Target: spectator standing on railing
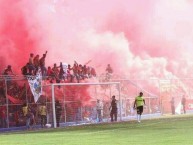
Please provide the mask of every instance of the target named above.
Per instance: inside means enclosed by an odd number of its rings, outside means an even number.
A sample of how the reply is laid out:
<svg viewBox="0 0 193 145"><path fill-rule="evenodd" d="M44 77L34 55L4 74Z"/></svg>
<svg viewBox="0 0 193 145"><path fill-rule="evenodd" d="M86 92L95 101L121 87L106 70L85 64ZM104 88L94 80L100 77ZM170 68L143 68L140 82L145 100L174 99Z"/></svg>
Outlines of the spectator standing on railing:
<svg viewBox="0 0 193 145"><path fill-rule="evenodd" d="M88 78L91 78L92 76L91 71L91 67L88 66L87 69Z"/></svg>
<svg viewBox="0 0 193 145"><path fill-rule="evenodd" d="M82 68L82 71L84 78L88 78L87 71L87 66L85 64Z"/></svg>
<svg viewBox="0 0 193 145"><path fill-rule="evenodd" d="M35 76L39 68L40 64L39 59L39 55L36 55L33 60L34 65L35 69L34 75L35 73Z"/></svg>
<svg viewBox="0 0 193 145"><path fill-rule="evenodd" d="M49 77L53 77L54 75L53 71L49 65L47 71L46 75Z"/></svg>
<svg viewBox="0 0 193 145"><path fill-rule="evenodd" d="M45 59L47 54L47 50L45 54L42 54L44 55L40 58L39 62L42 74L42 76L45 76L46 74Z"/></svg>
<svg viewBox="0 0 193 145"><path fill-rule="evenodd" d="M92 66L91 69L91 75L92 77L96 77L96 72L94 68Z"/></svg>
<svg viewBox="0 0 193 145"><path fill-rule="evenodd" d="M106 79L108 82L111 78L113 73L113 70L110 64L108 64L106 70Z"/></svg>
<svg viewBox="0 0 193 145"><path fill-rule="evenodd" d="M70 82L73 82L73 78L72 71L73 69L70 64L68 64L67 73L67 80L70 80Z"/></svg>
<svg viewBox="0 0 193 145"><path fill-rule="evenodd" d="M77 82L79 83L79 77L78 72L79 66L78 68L78 64L75 60L73 67L73 76L76 77Z"/></svg>
<svg viewBox="0 0 193 145"><path fill-rule="evenodd" d="M77 72L79 80L81 79L81 64L77 64Z"/></svg>
<svg viewBox="0 0 193 145"><path fill-rule="evenodd" d="M113 70L110 64L108 64L106 70L107 73L112 74L113 72Z"/></svg>
<svg viewBox="0 0 193 145"><path fill-rule="evenodd" d="M65 80L65 77L67 77L67 75L65 76L64 68L63 67L62 63L60 63L59 70L59 79L61 80Z"/></svg>
<svg viewBox="0 0 193 145"><path fill-rule="evenodd" d="M13 76L14 75L12 70L12 66L10 65L8 65L6 69L5 67L5 71L4 69L3 74L6 80L8 80L9 80L9 81L7 81L7 86L11 85L12 81L10 81L11 80L11 76Z"/></svg>
<svg viewBox="0 0 193 145"><path fill-rule="evenodd" d="M46 74L48 78L46 79L50 80L50 83L53 83L54 77L54 73L50 66L48 66L47 73Z"/></svg>
<svg viewBox="0 0 193 145"><path fill-rule="evenodd" d="M29 65L28 64L29 71L29 75L33 75L35 71L34 62L33 63L34 58L34 54L32 53L30 53L29 62L28 61Z"/></svg>
<svg viewBox="0 0 193 145"><path fill-rule="evenodd" d="M111 105L109 109L110 109L110 112L111 122L116 121L117 121L117 99L116 101L114 94L112 97Z"/></svg>
<svg viewBox="0 0 193 145"><path fill-rule="evenodd" d="M4 72L3 70L3 75L13 75L12 66L10 65L8 65L7 68L5 68Z"/></svg>
<svg viewBox="0 0 193 145"><path fill-rule="evenodd" d="M141 93L140 91L139 96L138 95L135 99L133 108L136 109L137 109L137 121L140 122L141 122L141 116L143 112L143 107L145 104L145 99L142 97L143 95L142 91Z"/></svg>
<svg viewBox="0 0 193 145"><path fill-rule="evenodd" d="M55 62L54 64L54 68L53 66L52 70L56 79L58 79L59 74L59 70Z"/></svg>
<svg viewBox="0 0 193 145"><path fill-rule="evenodd" d="M26 65L21 68L21 71L23 75L29 75L29 68L28 70L29 66L28 68L29 64L28 62Z"/></svg>

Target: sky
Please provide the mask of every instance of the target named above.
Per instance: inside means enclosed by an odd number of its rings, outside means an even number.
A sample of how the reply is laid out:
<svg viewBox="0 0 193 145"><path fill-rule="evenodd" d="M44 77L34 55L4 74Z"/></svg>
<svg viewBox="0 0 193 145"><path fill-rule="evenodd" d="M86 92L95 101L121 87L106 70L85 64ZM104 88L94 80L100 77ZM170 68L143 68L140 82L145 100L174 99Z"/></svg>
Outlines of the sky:
<svg viewBox="0 0 193 145"><path fill-rule="evenodd" d="M126 75L130 78L149 78L154 77L158 78L171 77L177 78L186 77L191 77L193 73L193 64L192 59L193 47L193 8L193 0L119 0L36 0L0 0L0 62L1 60L0 69L2 70L9 64L11 64L15 73L20 74L20 68L26 64L29 58L29 53L40 54L40 56L47 51L46 65L53 66L54 63L66 62L72 65L75 60L79 63L84 64L90 60L89 65L95 68L98 74L104 73L107 64L111 64L116 74Z"/></svg>

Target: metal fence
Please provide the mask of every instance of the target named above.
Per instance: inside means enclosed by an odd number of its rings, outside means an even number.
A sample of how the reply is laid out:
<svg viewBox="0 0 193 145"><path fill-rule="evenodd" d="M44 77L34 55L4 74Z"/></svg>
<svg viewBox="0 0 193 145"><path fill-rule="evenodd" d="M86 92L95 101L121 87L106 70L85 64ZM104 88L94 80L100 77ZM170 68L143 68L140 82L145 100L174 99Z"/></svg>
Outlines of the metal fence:
<svg viewBox="0 0 193 145"><path fill-rule="evenodd" d="M43 95L39 98L38 102L34 103L33 96L27 81L25 78L18 77L16 78L3 79L0 81L1 87L0 86L1 96L1 102L0 106L1 110L1 118L0 127L3 128L20 127L25 126L26 122L22 112L23 103L27 103L29 107L33 110L36 124L33 124L34 127L41 127L41 118L38 111L43 101L46 103L47 113L47 124L49 124L53 127L56 127L56 119L55 104L55 100L59 100L61 104L62 108L62 112L60 122L61 126L71 125L75 125L89 123L98 123L99 121L97 110L97 100L99 99L103 105L101 114L102 118L102 122L110 122L110 112L109 108L111 103L111 99L112 95L115 95L117 100L118 114L118 121L135 119L135 110L133 110L133 106L134 98L138 95L139 91L143 91L147 106L145 107L144 111L144 115L149 115L159 113L161 109L160 104L160 100L159 96L155 95L156 91L152 90L146 86L141 86L141 84L145 84L147 80L137 80L133 81L129 80L116 80L113 84L112 80L108 80L108 82L92 83L81 83L59 84L51 84L47 85L45 80L43 87Z"/></svg>
<svg viewBox="0 0 193 145"><path fill-rule="evenodd" d="M38 111L43 102L46 102L47 114L47 123L56 128L56 119L55 104L55 100L59 100L61 104L62 108L60 123L61 126L82 124L89 123L98 123L99 121L97 110L97 99L99 99L102 103L103 108L101 113L102 117L102 122L110 122L110 111L109 109L112 95L116 95L118 110L118 121L135 119L136 110L133 110L133 105L134 99L141 90L144 94L144 97L146 101L146 104L143 115L149 117L158 114L173 114L191 113L193 109L193 87L192 78L180 79L131 79L119 79L107 78L109 79L101 78L103 79L98 78L99 83L90 83L85 84L77 83L48 85L46 80L43 81L43 94L35 104L26 76L0 76L0 128L24 127L26 123L22 111L23 103L27 103L30 108L34 111L35 123L34 127L41 127L41 118ZM182 105L182 99L184 96L186 100L186 104ZM118 82L113 84L112 82Z"/></svg>

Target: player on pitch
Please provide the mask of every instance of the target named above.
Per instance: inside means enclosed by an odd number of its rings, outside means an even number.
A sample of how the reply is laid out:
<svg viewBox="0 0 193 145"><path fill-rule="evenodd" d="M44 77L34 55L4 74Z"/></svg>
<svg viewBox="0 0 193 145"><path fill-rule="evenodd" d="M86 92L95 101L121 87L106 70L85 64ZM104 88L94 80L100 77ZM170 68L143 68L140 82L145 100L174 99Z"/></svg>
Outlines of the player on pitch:
<svg viewBox="0 0 193 145"><path fill-rule="evenodd" d="M134 109L137 109L137 121L140 122L141 122L141 116L143 112L143 106L145 105L145 101L143 97L142 98L143 94L141 91L139 94L140 95L136 97L135 100L134 105Z"/></svg>

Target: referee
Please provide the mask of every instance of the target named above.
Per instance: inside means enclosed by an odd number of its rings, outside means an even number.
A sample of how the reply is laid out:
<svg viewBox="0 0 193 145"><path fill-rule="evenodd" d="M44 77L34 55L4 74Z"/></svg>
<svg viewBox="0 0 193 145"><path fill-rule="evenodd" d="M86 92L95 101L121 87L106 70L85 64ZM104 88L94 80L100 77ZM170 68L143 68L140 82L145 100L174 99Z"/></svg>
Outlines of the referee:
<svg viewBox="0 0 193 145"><path fill-rule="evenodd" d="M135 100L134 105L134 109L137 109L137 121L140 122L141 122L141 116L143 112L143 106L145 105L145 101L143 97L142 98L143 94L141 91L139 94L140 95L136 97Z"/></svg>

